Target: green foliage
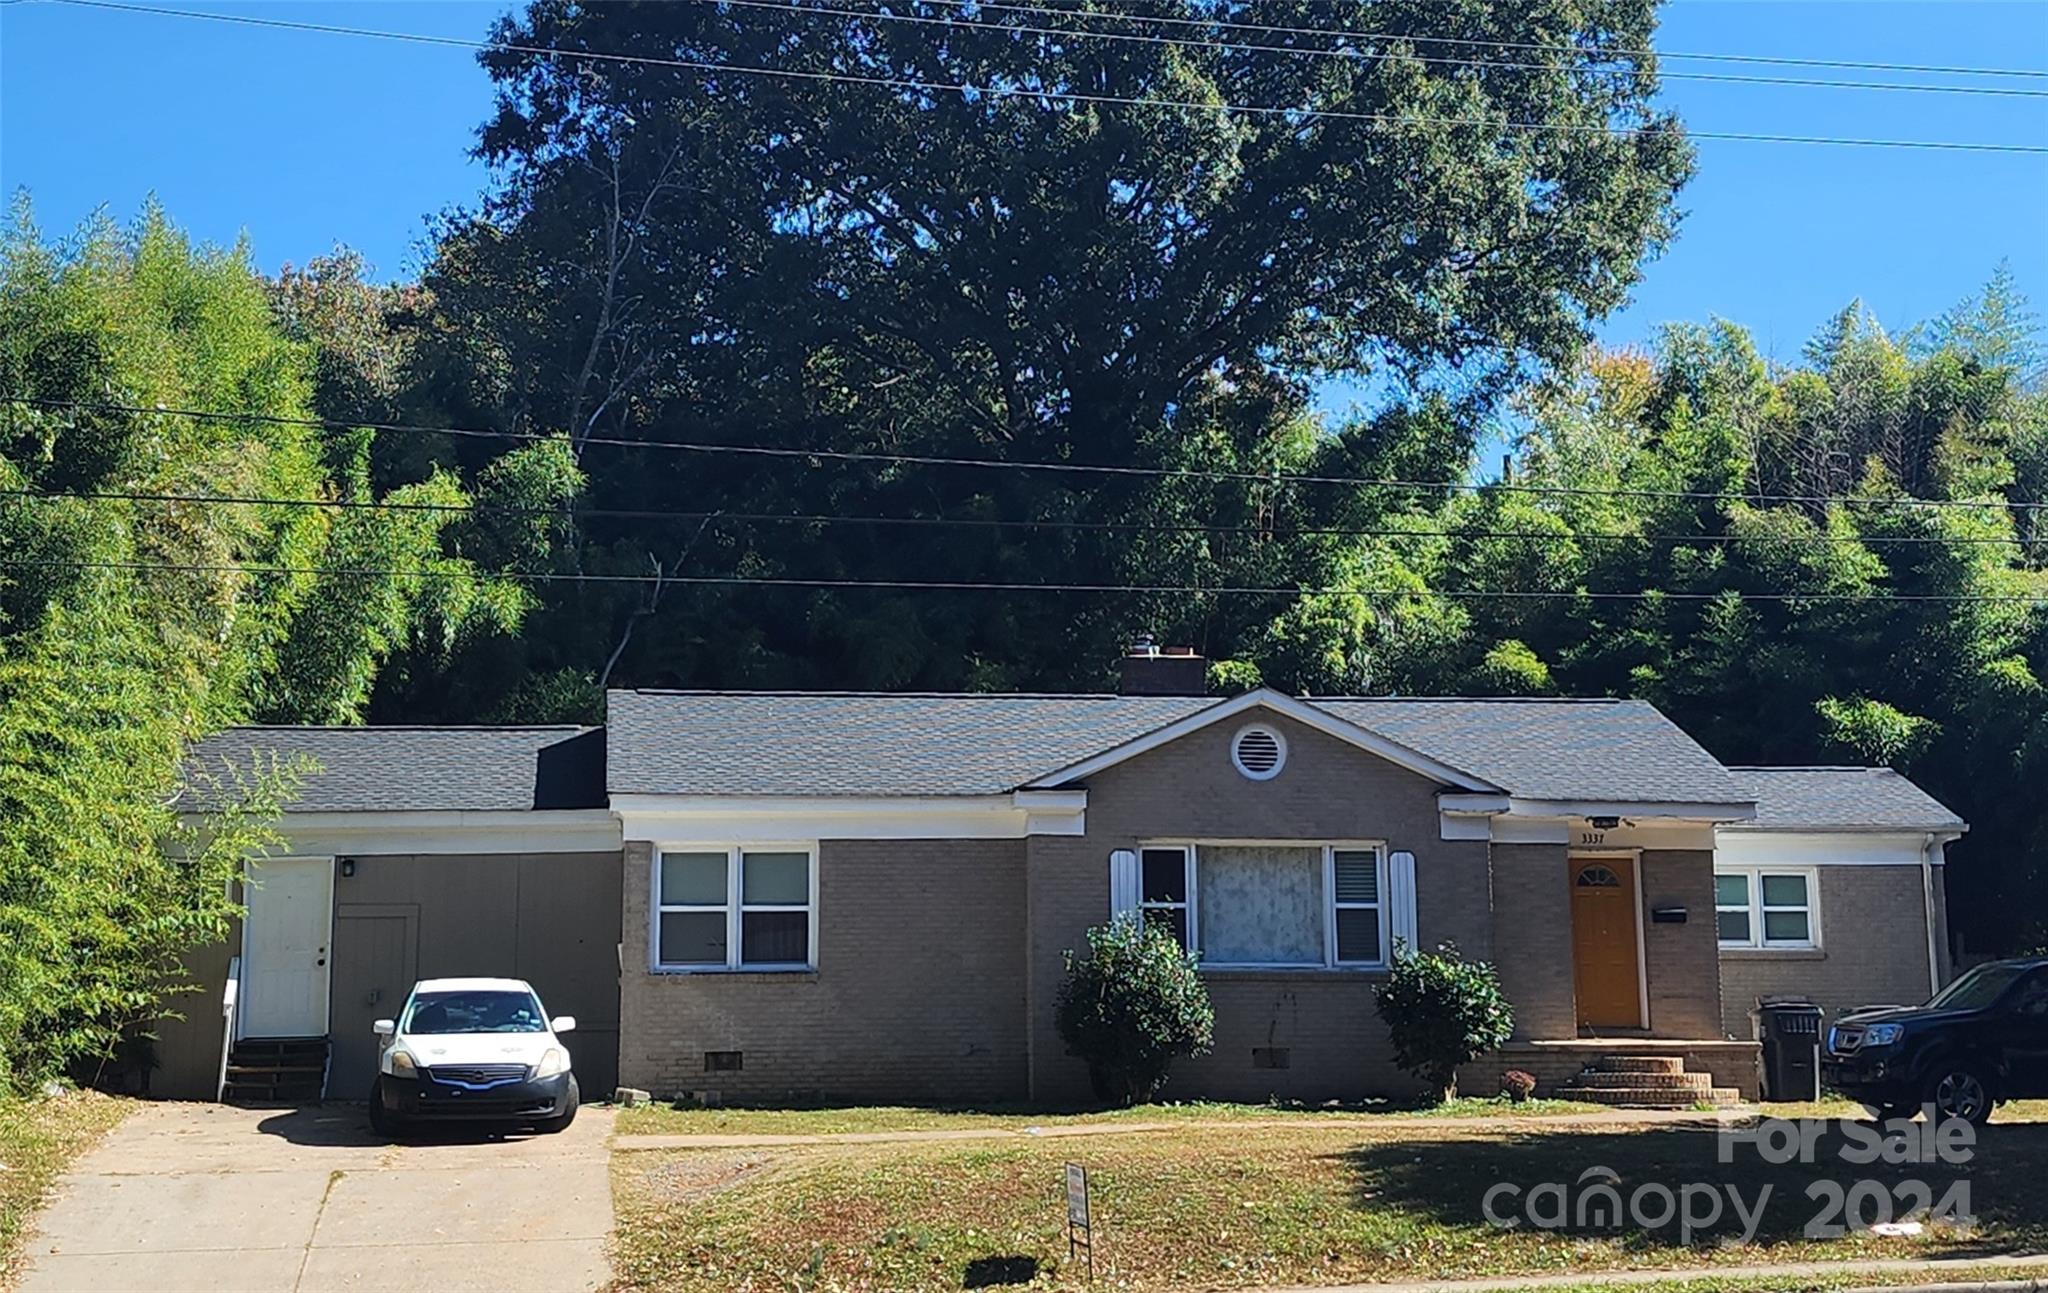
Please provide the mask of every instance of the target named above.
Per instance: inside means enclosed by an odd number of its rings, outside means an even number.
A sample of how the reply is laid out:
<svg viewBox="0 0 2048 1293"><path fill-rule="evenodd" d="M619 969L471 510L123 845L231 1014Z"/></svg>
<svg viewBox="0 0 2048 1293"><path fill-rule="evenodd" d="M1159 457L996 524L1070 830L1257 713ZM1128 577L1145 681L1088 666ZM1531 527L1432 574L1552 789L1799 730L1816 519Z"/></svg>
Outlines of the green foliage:
<svg viewBox="0 0 2048 1293"><path fill-rule="evenodd" d="M1128 917L1088 930L1086 953L1065 953L1066 974L1054 1006L1058 1033L1071 1050L1086 1061L1097 1098L1125 1105L1149 1101L1163 1088L1173 1058L1207 1053L1213 1042L1214 1013L1193 959L1165 929Z"/></svg>
<svg viewBox="0 0 2048 1293"><path fill-rule="evenodd" d="M1236 695L1259 688L1264 684L1258 666L1248 661L1240 660L1218 660L1210 663L1207 672L1208 689L1213 693L1223 695Z"/></svg>
<svg viewBox="0 0 2048 1293"><path fill-rule="evenodd" d="M1929 719L1906 713L1885 702L1862 697L1843 699L1824 697L1815 705L1825 725L1824 738L1851 751L1859 758L1873 764L1905 768L1937 736L1941 725Z"/></svg>
<svg viewBox="0 0 2048 1293"><path fill-rule="evenodd" d="M266 826L307 768L215 769L204 787L188 779L182 751L209 730L244 720L357 722L382 664L394 654L443 659L462 642L517 626L530 603L524 588L490 570L541 563L560 532L559 509L581 481L559 447L540 442L481 473L483 490L539 503L510 522L475 520L455 472L442 469L379 494L370 481L374 438L368 431L329 434L306 424L314 389L357 369L390 385L371 363L329 363L332 320L295 285L269 290L241 252L194 247L153 207L126 233L99 219L61 249L45 243L20 200L0 250L0 393L42 401L0 409L0 485L23 492L0 498L0 949L0 1087L23 1087L105 1055L168 1008L185 950L225 936L239 860L275 841ZM404 509L197 501L168 495L408 504Z"/></svg>
<svg viewBox="0 0 2048 1293"><path fill-rule="evenodd" d="M1492 964L1465 960L1447 943L1433 953L1421 953L1397 943L1388 979L1374 990L1376 1012L1389 1029L1397 1064L1422 1080L1429 1095L1439 1101L1456 1098L1456 1067L1501 1048L1513 1034L1513 1011L1502 992Z"/></svg>

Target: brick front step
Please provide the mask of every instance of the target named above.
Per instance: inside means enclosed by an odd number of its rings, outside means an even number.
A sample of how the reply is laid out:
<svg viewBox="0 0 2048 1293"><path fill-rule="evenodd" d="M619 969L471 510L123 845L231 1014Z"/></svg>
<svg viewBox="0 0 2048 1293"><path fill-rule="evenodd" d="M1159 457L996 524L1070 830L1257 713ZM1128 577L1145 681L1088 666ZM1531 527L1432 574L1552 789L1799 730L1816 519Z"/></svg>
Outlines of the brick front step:
<svg viewBox="0 0 2048 1293"><path fill-rule="evenodd" d="M1642 1056L1608 1055L1601 1058L1591 1067L1595 1070L1608 1073L1679 1075L1686 1073L1684 1058L1673 1056Z"/></svg>
<svg viewBox="0 0 2048 1293"><path fill-rule="evenodd" d="M1728 1108L1742 1102L1737 1088L1711 1087L1699 1091L1652 1087L1581 1086L1576 1084L1558 1088L1553 1094L1556 1098L1624 1108L1676 1110L1690 1109L1702 1104Z"/></svg>
<svg viewBox="0 0 2048 1293"><path fill-rule="evenodd" d="M1666 1089L1674 1091L1696 1091L1704 1094L1713 1088L1712 1074L1681 1072L1676 1073L1656 1072L1613 1072L1595 1068L1585 1070L1572 1083L1580 1087L1623 1089Z"/></svg>

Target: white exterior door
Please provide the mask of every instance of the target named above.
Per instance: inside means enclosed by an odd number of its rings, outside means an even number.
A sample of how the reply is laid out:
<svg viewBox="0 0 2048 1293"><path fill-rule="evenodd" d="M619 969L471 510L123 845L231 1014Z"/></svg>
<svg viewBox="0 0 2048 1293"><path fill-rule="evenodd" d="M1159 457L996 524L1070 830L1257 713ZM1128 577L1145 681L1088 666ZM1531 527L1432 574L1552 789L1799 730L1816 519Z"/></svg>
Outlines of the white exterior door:
<svg viewBox="0 0 2048 1293"><path fill-rule="evenodd" d="M246 1037L303 1037L324 1035L328 1032L329 970L332 922L333 859L273 858L250 862L245 890L245 922L239 1034Z"/></svg>

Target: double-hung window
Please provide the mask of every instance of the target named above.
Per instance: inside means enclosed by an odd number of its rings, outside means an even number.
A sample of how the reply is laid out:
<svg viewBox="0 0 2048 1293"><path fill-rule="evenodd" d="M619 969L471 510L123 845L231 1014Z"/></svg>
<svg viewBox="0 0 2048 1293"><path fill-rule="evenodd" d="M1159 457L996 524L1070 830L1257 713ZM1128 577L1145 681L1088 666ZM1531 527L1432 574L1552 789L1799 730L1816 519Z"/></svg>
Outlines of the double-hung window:
<svg viewBox="0 0 2048 1293"><path fill-rule="evenodd" d="M1145 921L1165 927L1210 968L1375 967L1385 965L1388 940L1384 850L1376 844L1250 843L1227 842L1154 845L1140 849L1140 910Z"/></svg>
<svg viewBox="0 0 2048 1293"><path fill-rule="evenodd" d="M816 850L810 846L692 847L660 851L655 857L652 965L659 970L809 969L816 964Z"/></svg>
<svg viewBox="0 0 2048 1293"><path fill-rule="evenodd" d="M1765 866L1716 869L1716 918L1719 943L1723 948L1811 949L1819 946L1819 921L1816 898L1817 874L1810 869Z"/></svg>

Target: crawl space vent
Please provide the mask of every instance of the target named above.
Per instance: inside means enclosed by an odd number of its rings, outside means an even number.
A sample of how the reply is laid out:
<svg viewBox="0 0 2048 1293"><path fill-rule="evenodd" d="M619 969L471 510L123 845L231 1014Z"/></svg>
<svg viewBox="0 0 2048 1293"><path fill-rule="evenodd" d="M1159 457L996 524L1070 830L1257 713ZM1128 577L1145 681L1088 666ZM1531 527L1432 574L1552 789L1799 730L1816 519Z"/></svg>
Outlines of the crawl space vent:
<svg viewBox="0 0 2048 1293"><path fill-rule="evenodd" d="M1239 730L1234 737L1231 748L1233 764L1240 773L1249 779L1263 781L1276 776L1283 766L1286 758L1286 745L1283 737L1274 729L1260 725L1250 725Z"/></svg>

